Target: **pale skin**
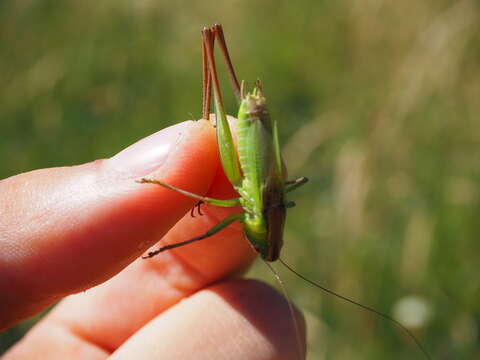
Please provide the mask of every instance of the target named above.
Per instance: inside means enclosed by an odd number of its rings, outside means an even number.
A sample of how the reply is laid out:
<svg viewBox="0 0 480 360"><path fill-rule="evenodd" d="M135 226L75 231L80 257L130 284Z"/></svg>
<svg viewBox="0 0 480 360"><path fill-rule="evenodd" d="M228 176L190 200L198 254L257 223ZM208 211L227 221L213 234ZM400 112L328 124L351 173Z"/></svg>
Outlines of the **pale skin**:
<svg viewBox="0 0 480 360"><path fill-rule="evenodd" d="M256 281L240 280L236 277L247 268L256 255L242 235L241 225L233 224L216 235L197 243L167 251L149 260L138 258L152 248L184 240L201 234L238 209L201 206L204 216L192 218L189 211L197 201L159 186L138 184L136 178L160 176L165 182L195 193L215 198L231 198L235 195L219 164L215 132L209 121L183 122L144 139L111 158L77 166L37 170L0 181L0 330L4 330L60 301L58 305L19 342L6 353L4 359L198 359L297 359L299 353L297 336L287 304L280 294L268 286ZM304 328L301 316L297 314L301 342L304 343Z"/></svg>

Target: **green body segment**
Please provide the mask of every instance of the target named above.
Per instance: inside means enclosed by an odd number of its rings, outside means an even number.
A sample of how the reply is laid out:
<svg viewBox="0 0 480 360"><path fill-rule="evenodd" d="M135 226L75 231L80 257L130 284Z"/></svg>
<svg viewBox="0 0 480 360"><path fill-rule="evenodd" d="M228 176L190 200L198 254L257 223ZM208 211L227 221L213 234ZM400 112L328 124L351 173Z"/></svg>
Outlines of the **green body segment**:
<svg viewBox="0 0 480 360"><path fill-rule="evenodd" d="M254 247L266 260L273 261L278 258L283 241L283 228L286 214L284 197L285 191L283 173L277 134L276 125L271 119L265 105L265 101L259 83L252 93L242 96L238 114L237 129L237 147L238 159L243 176L239 182L229 178L234 173L225 172L239 194L242 207L245 211L243 221L245 235ZM222 148L228 142L220 135L218 139L222 164L225 170L234 167L231 163L231 156L224 156L228 149ZM226 130L221 127L227 125L225 120L219 119L220 130L217 126L217 135L225 134Z"/></svg>

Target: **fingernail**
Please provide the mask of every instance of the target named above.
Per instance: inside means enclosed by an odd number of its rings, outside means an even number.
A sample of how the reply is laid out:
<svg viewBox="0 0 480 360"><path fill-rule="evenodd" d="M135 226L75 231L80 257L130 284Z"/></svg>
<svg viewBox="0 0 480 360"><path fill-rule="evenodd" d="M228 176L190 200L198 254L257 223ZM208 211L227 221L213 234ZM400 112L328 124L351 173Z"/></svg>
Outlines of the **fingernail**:
<svg viewBox="0 0 480 360"><path fill-rule="evenodd" d="M195 126L195 122L191 121L186 121L164 129L145 138L133 144L120 152L108 160L105 165L109 168L117 172L123 173L129 177L138 177L145 176L156 170L165 163L168 158L189 135Z"/></svg>

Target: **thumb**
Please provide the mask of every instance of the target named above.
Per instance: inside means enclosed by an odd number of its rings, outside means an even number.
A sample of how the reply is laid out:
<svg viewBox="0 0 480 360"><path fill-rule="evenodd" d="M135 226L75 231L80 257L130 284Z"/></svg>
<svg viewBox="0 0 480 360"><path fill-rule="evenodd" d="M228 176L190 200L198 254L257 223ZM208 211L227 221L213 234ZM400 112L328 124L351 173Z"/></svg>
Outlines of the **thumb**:
<svg viewBox="0 0 480 360"><path fill-rule="evenodd" d="M138 142L111 158L77 166L37 170L0 181L0 311L0 330L47 307L63 296L86 289L107 280L125 267L165 234L193 205L195 201L172 191L139 184L134 181L143 176L156 177L195 193L204 194L209 188L218 166L218 160L214 131L209 122L201 120L185 122L165 129Z"/></svg>

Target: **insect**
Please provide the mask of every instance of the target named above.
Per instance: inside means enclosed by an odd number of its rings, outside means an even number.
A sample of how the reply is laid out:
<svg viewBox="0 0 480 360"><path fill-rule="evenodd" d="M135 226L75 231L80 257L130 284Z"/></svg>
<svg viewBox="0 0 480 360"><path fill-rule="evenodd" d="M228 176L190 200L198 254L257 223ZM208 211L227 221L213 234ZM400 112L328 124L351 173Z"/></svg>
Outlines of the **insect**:
<svg viewBox="0 0 480 360"><path fill-rule="evenodd" d="M234 222L242 223L245 236L253 247L265 261L271 262L279 259L284 266L296 275L319 289L378 315L394 323L409 335L426 357L430 359L429 355L415 336L406 328L392 317L336 293L301 275L279 258L283 242L283 231L287 209L296 205L287 199L288 194L309 181L305 176L290 181L286 180L286 172L281 154L276 121L271 118L267 109L262 85L258 79L251 92L247 91L245 82L239 83L232 65L221 25L215 25L202 30L203 67L203 118L209 120L212 85L214 96L217 140L221 163L227 177L240 197L224 200L205 197L175 187L156 179L143 178L137 182L159 185L198 200L197 206L200 215L200 205L204 203L224 207L241 207L243 211L229 216L203 234L188 240L164 246L147 254L144 258L150 258L164 251L205 239L217 233ZM213 48L216 39L226 61L229 76L239 103L237 127L237 149L235 150L231 131L228 123L218 80ZM279 281L278 275L274 273Z"/></svg>
<svg viewBox="0 0 480 360"><path fill-rule="evenodd" d="M140 183L154 183L211 205L227 207L241 206L244 211L230 216L225 219L204 234L186 241L169 245L148 253L147 257L152 257L163 251L210 237L236 221L243 224L244 234L257 252L267 261L274 261L278 259L283 241L283 231L286 215L286 209L296 204L286 199L286 194L306 183L308 179L304 176L292 181L287 181L279 146L277 124L269 115L266 105L261 82L257 81L252 91L247 93L245 83L239 84L232 65L221 25L215 25L202 31L204 60L203 119L209 119L211 85L213 85L215 103L216 129L220 159L226 175L239 195L238 198L224 200L207 198L182 190L158 180L142 179ZM226 115L216 71L213 49L215 39L217 39L225 58L234 89L240 104L238 113L237 132L238 146L236 151Z"/></svg>

